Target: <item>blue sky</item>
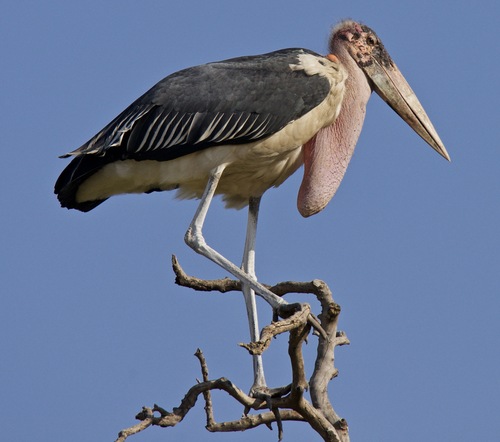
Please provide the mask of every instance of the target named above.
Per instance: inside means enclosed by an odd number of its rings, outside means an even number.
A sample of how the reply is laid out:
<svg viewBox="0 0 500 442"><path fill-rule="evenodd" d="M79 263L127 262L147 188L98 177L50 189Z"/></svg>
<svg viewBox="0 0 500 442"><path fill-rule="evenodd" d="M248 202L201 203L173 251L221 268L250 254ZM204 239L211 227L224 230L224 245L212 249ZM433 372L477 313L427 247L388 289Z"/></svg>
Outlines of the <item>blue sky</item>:
<svg viewBox="0 0 500 442"><path fill-rule="evenodd" d="M89 214L60 209L52 191L54 181L67 162L56 157L81 145L158 80L181 68L235 56L260 53L286 47L305 47L325 54L329 29L341 18L352 17L374 28L422 102L452 157L452 164L441 159L374 94L369 104L364 129L341 189L323 213L308 219L301 218L295 207L302 170L263 198L257 244L257 274L262 281L325 279L343 309L340 324L352 343L336 350L336 363L341 375L331 383L331 396L337 411L349 421L353 441L418 441L423 435L431 441L496 441L500 406L500 275L499 137L497 36L499 9L497 2L401 2L255 1L183 2L148 1L2 2L0 25L1 152L0 407L2 439L12 441L39 440L112 441L120 429L131 425L140 406L157 403L168 409L176 406L200 373L193 354L198 346L204 350L213 379L225 375L247 391L251 382L251 360L236 343L248 340L242 297L238 294L200 294L175 286L168 262L174 252L188 272L207 279L225 276L223 271L190 251L182 241L197 204L193 201L177 202L171 193L113 198ZM176 429L150 429L132 441L178 440L275 441L278 435L262 428L240 434L210 434L205 431L202 401ZM217 199L210 210L205 231L209 242L237 263L241 258L246 212L227 211ZM280 337L265 356L269 384L283 384L290 377L285 337ZM221 394L215 394L216 419L237 419L242 412ZM305 424L285 424L285 441L316 440ZM259 302L262 322L270 320L270 308ZM313 336L306 352L311 359L316 343Z"/></svg>

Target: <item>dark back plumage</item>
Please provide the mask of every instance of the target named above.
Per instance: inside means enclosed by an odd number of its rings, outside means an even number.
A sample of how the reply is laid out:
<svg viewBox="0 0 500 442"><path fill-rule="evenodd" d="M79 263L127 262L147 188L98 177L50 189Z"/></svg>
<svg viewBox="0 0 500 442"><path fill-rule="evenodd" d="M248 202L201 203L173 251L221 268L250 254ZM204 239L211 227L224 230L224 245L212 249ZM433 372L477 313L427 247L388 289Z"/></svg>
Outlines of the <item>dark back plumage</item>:
<svg viewBox="0 0 500 442"><path fill-rule="evenodd" d="M95 136L76 150L66 155L75 157L56 182L55 191L61 203L65 207L88 211L103 201L90 202L83 205L76 202L75 197L79 184L108 163L127 159L167 161L204 149L225 144L244 144L268 137L307 113L324 100L330 89L329 80L318 75L310 76L300 69L292 69L291 65L298 65L300 54L320 55L304 49L286 49L261 55L240 57L185 69L166 77L133 103Z"/></svg>

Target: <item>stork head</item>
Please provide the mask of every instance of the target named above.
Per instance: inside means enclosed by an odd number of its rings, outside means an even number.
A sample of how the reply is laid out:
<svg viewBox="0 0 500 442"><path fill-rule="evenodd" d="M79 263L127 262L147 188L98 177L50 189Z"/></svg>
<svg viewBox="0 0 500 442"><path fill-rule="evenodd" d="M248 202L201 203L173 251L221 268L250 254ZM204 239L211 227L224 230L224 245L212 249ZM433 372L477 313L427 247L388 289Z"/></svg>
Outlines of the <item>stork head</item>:
<svg viewBox="0 0 500 442"><path fill-rule="evenodd" d="M330 49L334 53L336 48L342 45L366 76L372 89L419 135L434 149L448 161L450 158L441 140L415 94L393 61L375 32L367 26L351 20L347 20L338 24L333 30L330 42Z"/></svg>

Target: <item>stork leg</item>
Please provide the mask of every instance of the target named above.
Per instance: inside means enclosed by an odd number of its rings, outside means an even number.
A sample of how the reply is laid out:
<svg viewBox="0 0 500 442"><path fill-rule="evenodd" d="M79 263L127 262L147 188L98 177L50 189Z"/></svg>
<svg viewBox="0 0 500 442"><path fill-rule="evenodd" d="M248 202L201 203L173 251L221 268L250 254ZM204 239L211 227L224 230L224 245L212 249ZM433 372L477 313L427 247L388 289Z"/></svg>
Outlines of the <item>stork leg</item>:
<svg viewBox="0 0 500 442"><path fill-rule="evenodd" d="M250 197L249 202L248 219L245 246L242 263L242 268L245 273L256 280L255 267L255 249L256 233L260 201L261 197ZM250 331L251 341L256 343L260 338L260 332L256 305L255 292L249 285L244 283L242 287L247 313ZM260 390L266 387L263 365L262 355L253 355L253 361L254 381L250 392Z"/></svg>
<svg viewBox="0 0 500 442"><path fill-rule="evenodd" d="M221 176L227 164L222 164L213 169L211 173L203 195L194 217L185 235L185 243L196 252L208 258L232 274L250 289L254 290L256 294L264 298L275 310L288 304L285 300L277 296L255 280L255 278L248 274L240 268L216 251L207 245L202 233L203 225L211 202Z"/></svg>
<svg viewBox="0 0 500 442"><path fill-rule="evenodd" d="M273 293L258 282L255 277L254 266L255 251L254 250L258 210L260 198L250 199L249 218L243 263L243 269L238 267L219 253L207 245L202 233L203 226L209 207L222 174L228 164L222 164L212 170L206 187L194 217L185 235L185 243L196 252L206 257L226 270L242 282L243 290L246 300L249 318L251 322L250 327L253 341L259 337L259 332L255 304L255 294L260 296L276 310L290 305L285 300ZM261 358L257 356L254 360L254 384L250 393L258 393L259 387L266 387ZM310 313L308 320L322 335L325 339L329 339L317 319ZM284 391L282 388L277 391Z"/></svg>

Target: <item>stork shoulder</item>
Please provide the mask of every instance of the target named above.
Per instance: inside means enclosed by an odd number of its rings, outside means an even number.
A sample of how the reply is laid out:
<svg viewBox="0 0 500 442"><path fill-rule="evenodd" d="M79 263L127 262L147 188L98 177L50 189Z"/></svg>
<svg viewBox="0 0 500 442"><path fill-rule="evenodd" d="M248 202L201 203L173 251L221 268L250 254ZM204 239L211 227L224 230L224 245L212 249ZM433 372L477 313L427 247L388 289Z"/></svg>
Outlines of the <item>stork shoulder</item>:
<svg viewBox="0 0 500 442"><path fill-rule="evenodd" d="M311 112L318 116L323 114L322 120L328 123L324 125L329 125L338 117L343 99L345 90L345 82L349 74L336 57L327 57L317 54L309 52L305 52L297 56L298 62L290 65L290 68L295 71L303 71L309 77L317 76L325 78L330 82L330 90L321 104Z"/></svg>

